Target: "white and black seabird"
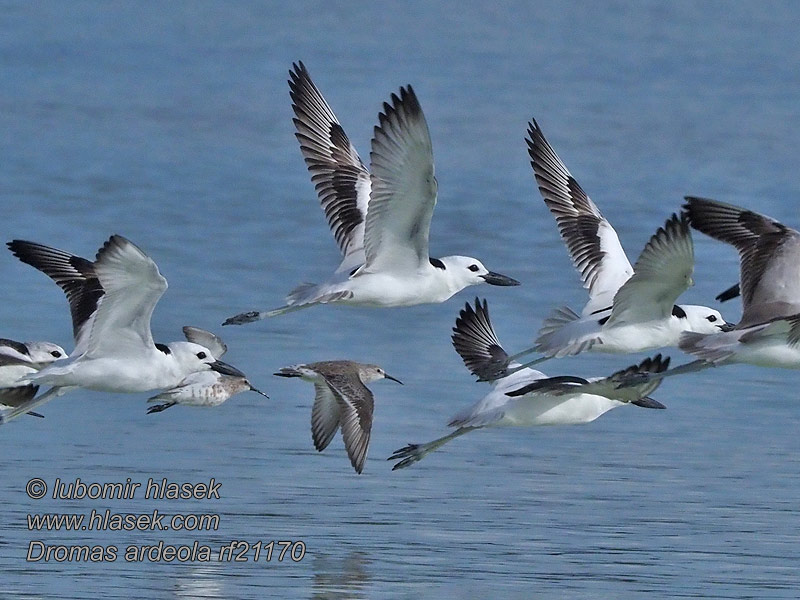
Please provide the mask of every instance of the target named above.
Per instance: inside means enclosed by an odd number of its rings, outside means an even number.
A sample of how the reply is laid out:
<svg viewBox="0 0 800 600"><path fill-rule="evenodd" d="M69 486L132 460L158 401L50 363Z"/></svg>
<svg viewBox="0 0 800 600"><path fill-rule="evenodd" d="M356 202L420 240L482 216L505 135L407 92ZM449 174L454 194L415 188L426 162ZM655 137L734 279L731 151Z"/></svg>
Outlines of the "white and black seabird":
<svg viewBox="0 0 800 600"><path fill-rule="evenodd" d="M437 195L431 140L426 120L412 86L403 87L384 105L372 139L370 158L371 172L367 170L333 112L311 79L303 64L293 65L289 82L295 117L296 135L331 230L343 256L342 262L330 280L321 284L303 284L290 292L283 307L269 311L250 311L227 319L224 324L243 324L317 304L338 303L363 306L392 307L443 302L467 286L484 283L507 286L520 284L515 279L489 271L478 259L463 256L429 257L429 231Z"/></svg>
<svg viewBox="0 0 800 600"><path fill-rule="evenodd" d="M75 387L110 392L140 392L174 387L191 372L213 369L225 373L231 370L230 366L215 360L209 348L190 342L176 342L166 345L154 343L150 328L150 319L156 304L167 288L167 281L160 273L154 261L135 245L122 236L112 235L98 252L94 262L51 247L19 239L8 243L9 249L22 261L45 273L61 287L69 302L76 345L69 359L54 363L26 376L20 385L52 385L50 390L0 415L0 425Z"/></svg>
<svg viewBox="0 0 800 600"><path fill-rule="evenodd" d="M681 332L715 333L728 327L719 311L704 306L675 304L679 296L691 285L694 266L694 250L689 226L685 218L674 214L653 235L632 267L614 229L575 179L547 141L536 121L531 120L526 141L537 185L545 203L555 218L562 238L589 294L589 298L580 315L568 307L557 308L544 322L534 347L516 354L515 358L533 351L541 352L545 358L574 355L584 351L615 353L631 353L678 345Z"/></svg>
<svg viewBox="0 0 800 600"><path fill-rule="evenodd" d="M549 377L539 371L510 362L508 370L492 383L492 389L484 398L454 415L448 425L455 429L449 434L425 444L410 444L396 451L388 460L398 460L392 470L408 467L451 440L471 431L487 427L569 425L589 423L614 408L631 404L647 408L665 408L662 404L648 397L658 386L661 380L646 380L635 385L626 384L630 378L640 373L660 373L668 367L670 360L659 355L606 377L587 379L574 376ZM482 381L497 374L498 363L508 363L508 357L497 338L490 321L487 302L476 298L474 309L468 302L458 317L452 338L453 344L469 370Z"/></svg>

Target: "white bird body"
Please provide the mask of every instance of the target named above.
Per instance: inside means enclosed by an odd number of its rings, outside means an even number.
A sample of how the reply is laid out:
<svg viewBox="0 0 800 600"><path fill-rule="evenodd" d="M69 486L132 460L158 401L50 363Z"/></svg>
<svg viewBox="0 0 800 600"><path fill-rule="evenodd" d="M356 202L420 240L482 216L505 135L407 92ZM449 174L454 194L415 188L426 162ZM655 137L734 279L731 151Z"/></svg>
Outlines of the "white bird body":
<svg viewBox="0 0 800 600"><path fill-rule="evenodd" d="M689 330L712 334L728 326L719 312L705 306L675 305L676 300L692 283L694 256L689 226L685 218L674 215L652 236L633 267L628 259L612 226L573 177L547 141L537 123L532 120L528 132L528 149L536 180L545 203L556 219L561 235L589 293L589 299L580 315L565 307L557 309L545 320L533 347L514 355L512 359L536 350L547 358L574 355L584 351L611 353L630 353L678 345L681 333Z"/></svg>
<svg viewBox="0 0 800 600"><path fill-rule="evenodd" d="M400 460L392 469L406 468L454 438L479 428L492 427L520 427L586 424L616 407L633 404L648 408L665 408L661 404L647 397L660 383L659 379L652 381L646 379L641 383L623 386L619 384L636 375L664 372L669 363L669 358L663 360L658 356L604 378L585 379L571 376L548 377L543 373L510 361L504 372L510 373L493 381L491 391L475 404L455 414L448 425L456 428L452 433L424 444L411 444L396 451L388 460ZM487 375L496 373L499 364L508 364L508 357L496 337L489 318L487 303L476 300L474 309L468 304L462 310L454 328L453 343L468 369L481 379L487 379Z"/></svg>
<svg viewBox="0 0 800 600"><path fill-rule="evenodd" d="M507 393L521 388L528 384L548 378L543 372L525 368L514 372L508 376L493 382L492 389L486 396L471 407L454 415L450 422L460 427L517 427L584 424L593 421L606 412L625 403L618 400L595 394L578 393L569 395L534 394L517 397L509 397ZM508 369L513 369L521 365L512 361ZM600 381L591 378L589 382Z"/></svg>
<svg viewBox="0 0 800 600"><path fill-rule="evenodd" d="M252 386L244 374L228 365L229 369L226 373L210 370L190 373L176 385L148 399L149 403L161 401L161 403L148 409L148 414L162 411L177 404L189 406L216 407L220 405L236 394L246 391L253 391L268 398L266 394ZM227 346L219 337L211 332L191 326L184 326L183 331L187 341L197 343L208 348L217 362L227 351Z"/></svg>
<svg viewBox="0 0 800 600"><path fill-rule="evenodd" d="M622 354L642 352L661 347L677 346L681 335L686 331L688 316L680 317L673 315L633 323L625 322L609 325L600 322L611 314L610 310L587 317L581 317L571 321L558 323L558 327L551 332L547 330L552 318L546 320L540 332L537 349L552 357L559 358L587 351L601 353ZM693 313L693 306L683 305L679 308L686 314ZM708 316L704 307L697 307L699 314ZM711 324L707 329L720 330L716 325ZM702 330L706 329L701 323L698 327Z"/></svg>
<svg viewBox="0 0 800 600"><path fill-rule="evenodd" d="M175 342L167 346L153 342L150 326L152 311L168 286L153 260L127 239L114 234L100 249L94 262L54 248L17 239L8 244L11 251L22 261L42 271L57 283L65 293L69 302L76 345L71 358L48 365L36 373L28 374L18 383L53 386L50 390L0 415L0 425L76 387L108 392L140 392L176 386L190 373L212 369L224 372L233 368L216 360L209 348L190 342Z"/></svg>
<svg viewBox="0 0 800 600"><path fill-rule="evenodd" d="M435 267L429 262L416 265L413 270L389 272L385 271L371 271L363 265L352 275L345 279L317 285L300 286L290 294L291 307L299 307L311 303L326 303L332 300L342 304L377 307L403 307L417 305L422 296L435 303L444 302L465 287L463 271L448 267L466 260L476 261L465 257L453 256L439 259L445 268Z"/></svg>
<svg viewBox="0 0 800 600"><path fill-rule="evenodd" d="M437 196L437 184L434 173L432 144L426 120L411 86L400 88L400 95L392 95L391 104L385 103L372 139L370 158L371 173L364 165L333 112L301 63L290 71L290 89L295 115L296 136L343 260L331 279L323 284L302 284L287 295L285 306L269 311L252 311L229 318L223 324L241 324L282 314L317 304L339 303L362 306L394 307L443 302L467 286L485 283L496 285L518 285L517 281L489 270L477 259L459 256L431 259L429 255L429 231Z"/></svg>
<svg viewBox="0 0 800 600"><path fill-rule="evenodd" d="M196 368L195 364L180 363L175 354L182 353L197 354L208 350L204 347L184 342L176 342L168 345L171 353L167 354L155 348L142 348L134 361L125 356L78 357L74 360L67 360L60 364L54 364L28 376L26 383L51 386L76 386L97 391L117 393L129 393L142 392L173 387ZM177 344L187 345L181 348L176 348Z"/></svg>

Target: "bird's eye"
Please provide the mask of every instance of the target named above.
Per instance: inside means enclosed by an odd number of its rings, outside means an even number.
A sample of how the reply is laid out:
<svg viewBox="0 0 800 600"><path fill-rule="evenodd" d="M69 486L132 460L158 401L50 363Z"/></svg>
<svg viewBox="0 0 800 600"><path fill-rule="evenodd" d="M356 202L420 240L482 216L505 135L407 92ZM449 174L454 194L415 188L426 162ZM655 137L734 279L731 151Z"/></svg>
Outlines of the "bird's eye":
<svg viewBox="0 0 800 600"><path fill-rule="evenodd" d="M205 352L199 352L196 354L197 358L202 360L206 358L207 356Z"/></svg>
<svg viewBox="0 0 800 600"><path fill-rule="evenodd" d="M708 321L713 323L714 322L718 319L717 318L715 315L711 315L707 317L707 319Z"/></svg>
<svg viewBox="0 0 800 600"><path fill-rule="evenodd" d="M57 351L51 351L50 353L54 358L58 358L62 356L61 352Z"/></svg>
<svg viewBox="0 0 800 600"><path fill-rule="evenodd" d="M479 269L479 267L475 264L473 264L469 266L468 269L473 272L477 272Z"/></svg>

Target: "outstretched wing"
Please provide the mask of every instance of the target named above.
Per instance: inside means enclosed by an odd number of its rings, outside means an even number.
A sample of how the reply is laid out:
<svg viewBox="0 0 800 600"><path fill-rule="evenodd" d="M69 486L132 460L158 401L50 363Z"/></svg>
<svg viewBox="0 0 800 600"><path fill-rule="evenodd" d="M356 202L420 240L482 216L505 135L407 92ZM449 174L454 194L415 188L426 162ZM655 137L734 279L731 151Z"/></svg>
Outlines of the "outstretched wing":
<svg viewBox="0 0 800 600"><path fill-rule="evenodd" d="M740 258L740 285L744 310L738 328L755 324L768 314L774 317L789 316L800 312L800 274L797 269L800 258L800 233L767 216L732 205L709 199L687 196L685 207L692 227L714 238L732 245L738 250Z"/></svg>
<svg viewBox="0 0 800 600"><path fill-rule="evenodd" d="M428 246L430 224L436 201L436 185L431 139L425 118L412 86L400 88L400 97L392 93L391 104L385 103L373 136L371 154L371 194L365 228L366 269L370 271L391 270L415 270L429 261Z"/></svg>
<svg viewBox="0 0 800 600"><path fill-rule="evenodd" d="M95 272L94 264L85 259L60 250L37 243L21 240L13 240L7 244L12 253L23 262L30 265L44 273L56 282L66 295L70 308L73 326L73 333L76 344L76 351L84 350L88 343L88 338L98 305L104 294L104 289Z"/></svg>
<svg viewBox="0 0 800 600"><path fill-rule="evenodd" d="M693 244L689 226L685 215L678 216L674 214L649 240L634 266L634 274L619 290L614 298L612 312L608 323L643 322L668 318L671 314L676 300L692 283L691 277L694 266Z"/></svg>
<svg viewBox="0 0 800 600"><path fill-rule="evenodd" d="M338 401L340 411L340 423L345 446L352 465L358 474L362 472L366 457L370 439L374 405L374 401L372 393L361 381L357 374L321 373Z"/></svg>
<svg viewBox="0 0 800 600"><path fill-rule="evenodd" d="M341 412L338 401L332 389L325 383L315 383L315 400L312 408L311 423L312 438L316 449L321 452L328 446L340 425L340 416Z"/></svg>
<svg viewBox="0 0 800 600"><path fill-rule="evenodd" d="M615 294L634 272L613 228L571 174L545 138L536 121L532 120L529 124L527 142L531 163L540 192L548 208L555 218L561 236L567 247L573 263L581 275L584 287L588 289L590 298L583 311L584 315L596 313L611 306Z"/></svg>
<svg viewBox="0 0 800 600"><path fill-rule="evenodd" d="M149 349L154 346L150 326L151 316L155 306L167 287L167 281L160 273L154 261L130 241L119 235L113 235L98 252L94 267L95 272L105 293L99 303L92 324L86 355L128 355L132 353L141 353L143 348Z"/></svg>
<svg viewBox="0 0 800 600"><path fill-rule="evenodd" d="M665 408L664 406L647 396L658 388L662 381L662 377L652 377L652 375L666 372L670 363L670 358L658 354L653 357L614 373L608 377L592 381L580 387L579 392L598 395L619 401L632 403L649 408Z"/></svg>
<svg viewBox="0 0 800 600"><path fill-rule="evenodd" d="M468 302L461 311L453 328L452 341L454 348L461 357L466 367L480 380L493 380L504 376L508 365L508 356L496 336L490 320L487 301L476 298L474 309Z"/></svg>
<svg viewBox="0 0 800 600"><path fill-rule="evenodd" d="M344 257L340 271L364 263L364 226L370 194L370 175L332 110L312 80L303 63L295 63L290 73L289 86L295 116L294 121L297 139L330 228Z"/></svg>
<svg viewBox="0 0 800 600"><path fill-rule="evenodd" d="M187 341L201 345L208 349L217 361L227 352L227 346L220 337L213 333L196 327L188 326L184 326L182 329Z"/></svg>

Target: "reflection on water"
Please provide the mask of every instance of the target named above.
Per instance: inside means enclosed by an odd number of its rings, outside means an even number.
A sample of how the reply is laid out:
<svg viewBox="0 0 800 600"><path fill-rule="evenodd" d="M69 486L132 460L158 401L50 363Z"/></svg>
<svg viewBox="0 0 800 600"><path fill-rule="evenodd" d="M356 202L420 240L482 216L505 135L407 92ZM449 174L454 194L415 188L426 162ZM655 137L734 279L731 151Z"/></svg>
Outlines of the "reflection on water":
<svg viewBox="0 0 800 600"><path fill-rule="evenodd" d="M369 597L367 593L369 588L370 579L369 568L371 562L363 552L353 552L343 557L336 557L329 555L318 555L313 558L313 565L312 600L344 600L349 599L356 600Z"/></svg>
<svg viewBox="0 0 800 600"><path fill-rule="evenodd" d="M126 236L151 255L170 284L152 319L156 341L181 340L181 326L191 324L223 335L228 356L271 401L243 394L213 410L172 409L153 419L142 396L74 392L46 406L44 419L24 418L0 429L1 593L14 598L339 598L572 597L796 597L800 584L800 457L798 373L734 366L664 382L656 395L666 411L619 410L585 427L484 431L464 436L407 471L392 472L386 457L406 443L438 437L453 412L487 393L465 370L448 339L459 308L477 293L488 298L499 337L508 349L528 347L544 315L558 305L582 306L586 296L533 179L523 139L527 121L535 116L567 165L615 227L625 247L636 253L689 192L743 205L798 226L800 116L796 3L637 2L475 3L413 0L400 3L209 2L129 3L5 3L0 13L0 198L4 208L0 242L27 238L89 256L114 232ZM246 310L279 306L285 291L303 279L322 280L338 265L338 256L294 136L286 78L292 61L303 59L365 161L380 104L402 84L412 83L425 111L434 145L440 197L433 220L431 255L471 254L523 283L517 288L478 287L443 304L390 310L322 306L242 327L219 328L224 317ZM374 428L363 476L352 473L340 437L322 454L313 450L309 428L310 396L272 373L285 364L344 358L380 364L406 384L376 388ZM216 548L234 541L303 540L307 550L303 560L266 563L24 562L28 543L39 538L62 544L206 544ZM0 337L47 340L72 349L69 312L61 291L43 275L0 251ZM222 481L219 500L31 500L24 490L33 477L53 481ZM28 531L28 513L87 513L94 509L130 513L207 513L221 516L216 531ZM708 305L739 273L734 250L697 235L695 283L680 302ZM546 363L550 375L603 376L644 357L583 356ZM734 322L739 303L722 310Z"/></svg>
<svg viewBox="0 0 800 600"><path fill-rule="evenodd" d="M182 569L174 576L174 598L185 599L205 599L209 600L228 599L232 597L231 592L225 589L221 566L192 566L186 570Z"/></svg>

